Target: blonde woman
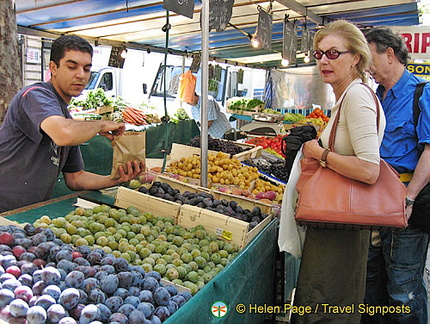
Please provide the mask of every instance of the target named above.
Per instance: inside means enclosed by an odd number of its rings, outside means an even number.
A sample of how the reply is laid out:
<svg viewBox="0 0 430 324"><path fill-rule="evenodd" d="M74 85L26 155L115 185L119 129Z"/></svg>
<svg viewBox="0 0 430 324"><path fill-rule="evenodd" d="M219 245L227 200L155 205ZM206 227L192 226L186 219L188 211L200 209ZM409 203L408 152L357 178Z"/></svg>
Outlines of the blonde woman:
<svg viewBox="0 0 430 324"><path fill-rule="evenodd" d="M331 85L337 102L332 109L332 117L320 138L322 146L315 140L306 142L303 147L304 156L318 160L327 167L344 176L370 184L375 183L379 175L379 149L385 126L385 119L380 109L380 122L377 126L377 105L370 89L362 84L366 79L365 72L370 64L371 54L365 37L357 27L347 21L334 21L317 32L314 39L314 50L313 55L317 62L317 66L324 82ZM304 315L293 314L293 323L360 323L359 304L363 303L366 280L366 264L370 235L369 230L322 229L309 227L306 233L294 305L308 307ZM328 139L332 127L337 127L334 152L328 150ZM338 125L333 125L334 118L341 107Z"/></svg>

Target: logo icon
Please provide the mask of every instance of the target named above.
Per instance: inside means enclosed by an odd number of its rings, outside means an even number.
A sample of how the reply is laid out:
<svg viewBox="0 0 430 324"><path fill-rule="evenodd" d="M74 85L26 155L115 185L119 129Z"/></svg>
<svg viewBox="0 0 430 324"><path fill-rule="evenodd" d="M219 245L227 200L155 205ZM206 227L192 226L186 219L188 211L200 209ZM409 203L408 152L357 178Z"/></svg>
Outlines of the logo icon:
<svg viewBox="0 0 430 324"><path fill-rule="evenodd" d="M211 311L214 316L218 318L224 317L227 313L227 306L224 302L220 301L218 301L214 303L211 308Z"/></svg>

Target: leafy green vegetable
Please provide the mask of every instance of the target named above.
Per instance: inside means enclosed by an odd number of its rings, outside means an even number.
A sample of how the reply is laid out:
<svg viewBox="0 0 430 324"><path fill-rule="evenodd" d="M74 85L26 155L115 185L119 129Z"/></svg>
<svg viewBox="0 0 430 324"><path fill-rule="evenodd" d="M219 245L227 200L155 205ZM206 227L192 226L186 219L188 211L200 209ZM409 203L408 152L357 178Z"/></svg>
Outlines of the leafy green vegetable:
<svg viewBox="0 0 430 324"><path fill-rule="evenodd" d="M190 119L188 115L185 110L186 109L180 108L173 114L170 119L170 122L177 124L182 120L188 120Z"/></svg>
<svg viewBox="0 0 430 324"><path fill-rule="evenodd" d="M85 100L77 100L73 97L69 106L70 107L82 107L84 111L85 110L96 109L103 106L111 106L113 101L106 97L104 90L100 88L96 89L98 90L92 90L88 92L87 97Z"/></svg>
<svg viewBox="0 0 430 324"><path fill-rule="evenodd" d="M264 102L258 99L244 98L238 98L234 97L229 99L228 108L231 110L239 110L250 111L254 109L255 107L259 106L264 107Z"/></svg>
<svg viewBox="0 0 430 324"><path fill-rule="evenodd" d="M247 108L254 108L260 105L264 105L264 102L258 99L250 99L247 104Z"/></svg>

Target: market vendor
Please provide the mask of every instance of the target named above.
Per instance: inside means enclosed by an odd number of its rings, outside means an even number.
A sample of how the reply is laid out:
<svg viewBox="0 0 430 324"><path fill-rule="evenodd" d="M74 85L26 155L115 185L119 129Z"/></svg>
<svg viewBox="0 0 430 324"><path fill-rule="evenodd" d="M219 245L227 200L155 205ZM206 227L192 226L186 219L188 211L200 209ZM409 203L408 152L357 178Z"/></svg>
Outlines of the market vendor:
<svg viewBox="0 0 430 324"><path fill-rule="evenodd" d="M221 110L219 105L216 101L212 96L208 95L208 132L211 137L218 138L223 138L225 133L232 129L232 127L224 113ZM196 121L201 122L201 112L200 108L201 104L200 96L196 93L195 94L192 102L186 102L191 105L191 112L193 117Z"/></svg>
<svg viewBox="0 0 430 324"><path fill-rule="evenodd" d="M89 79L92 62L93 49L87 41L77 36L63 36L53 41L49 66L52 78L47 82L41 82L25 87L11 101L3 123L0 127L0 212L18 208L34 203L50 199L59 175L62 171L67 186L72 190L95 190L115 186L134 178L143 170L139 162L128 162L126 167L119 166L119 179L114 179L109 176L104 176L84 171L83 159L78 145L87 141L98 134L113 139L113 135L121 135L125 129L125 124L108 121L79 121L73 120L67 108L71 98L80 95Z"/></svg>

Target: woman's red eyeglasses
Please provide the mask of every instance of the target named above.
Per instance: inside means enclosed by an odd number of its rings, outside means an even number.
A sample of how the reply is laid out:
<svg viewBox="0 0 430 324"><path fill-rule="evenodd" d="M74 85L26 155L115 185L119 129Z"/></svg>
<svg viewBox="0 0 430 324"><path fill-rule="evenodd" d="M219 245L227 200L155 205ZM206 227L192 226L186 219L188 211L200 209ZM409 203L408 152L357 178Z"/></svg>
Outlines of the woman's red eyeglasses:
<svg viewBox="0 0 430 324"><path fill-rule="evenodd" d="M327 58L332 60L336 59L342 54L346 53L350 53L352 51L338 51L334 49L330 49L326 51L319 50L315 50L312 55L317 60L318 60L322 59L323 55L326 55Z"/></svg>

